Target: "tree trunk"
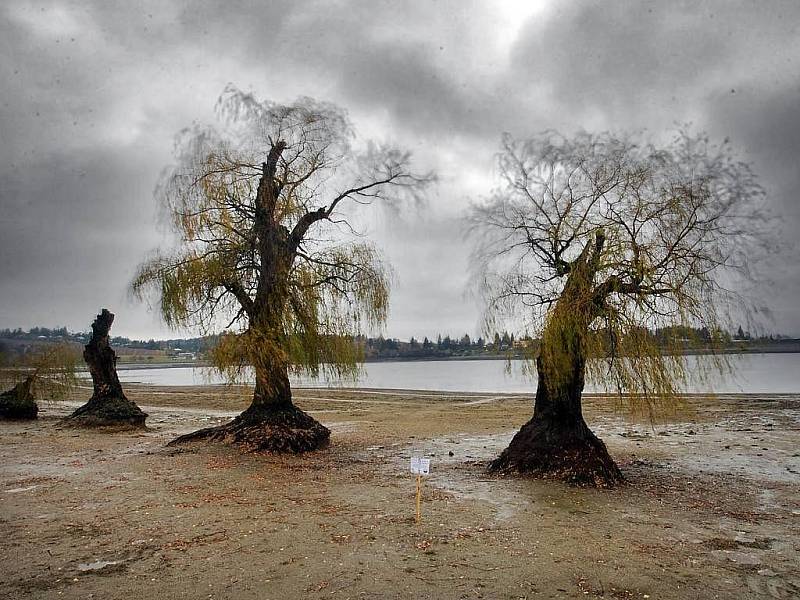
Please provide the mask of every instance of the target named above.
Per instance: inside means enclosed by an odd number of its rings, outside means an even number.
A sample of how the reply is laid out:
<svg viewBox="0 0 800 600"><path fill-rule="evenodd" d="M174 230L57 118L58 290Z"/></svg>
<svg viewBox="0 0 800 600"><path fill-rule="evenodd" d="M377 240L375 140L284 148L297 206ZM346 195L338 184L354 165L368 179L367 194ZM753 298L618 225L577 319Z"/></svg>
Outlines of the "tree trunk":
<svg viewBox="0 0 800 600"><path fill-rule="evenodd" d="M144 427L147 414L125 396L116 371L117 356L109 344L109 332L115 316L106 309L102 310L92 325L93 334L91 339L85 347L83 355L92 377L94 393L88 402L76 410L66 421L71 424L93 427Z"/></svg>
<svg viewBox="0 0 800 600"><path fill-rule="evenodd" d="M170 442L170 446L198 440L217 441L232 444L247 452L298 453L316 450L327 446L331 431L293 404L288 373L288 364L274 364L270 366L256 367L256 382L252 404L231 422L220 426L204 429L181 436Z"/></svg>
<svg viewBox="0 0 800 600"><path fill-rule="evenodd" d="M593 434L583 419L581 408L582 375L565 385L549 386L547 371L542 368L541 359L536 359L539 378L533 416L514 437L508 447L488 466L491 471L520 473L537 477L559 479L575 485L592 485L598 487L609 487L621 482L624 477L608 452L603 442ZM552 387L560 388L554 396Z"/></svg>
<svg viewBox="0 0 800 600"><path fill-rule="evenodd" d="M283 308L289 300L288 282L295 251L286 228L275 220L276 185L273 179L278 160L286 145L280 140L271 150L259 184L254 227L257 234L260 263L257 288L252 302L246 301L242 304L248 315L251 339L250 358L256 377L253 401L249 407L231 422L221 426L204 429L178 437L168 445L174 445L197 440L219 441L232 444L247 452L300 453L319 449L329 444L330 430L293 405L288 372L289 366L285 351L284 316Z"/></svg>
<svg viewBox="0 0 800 600"><path fill-rule="evenodd" d="M29 376L23 381L19 383L12 389L0 394L0 418L19 420L36 419L38 414L38 406L31 390L33 383L33 376Z"/></svg>
<svg viewBox="0 0 800 600"><path fill-rule="evenodd" d="M609 454L603 442L590 431L582 415L581 396L584 386L586 355L586 340L592 320L597 316L598 307L592 294L593 261L591 253L591 246L587 245L580 258L576 260L563 291L549 318L542 339L537 360L538 383L533 416L514 437L508 447L488 466L491 471L522 473L544 478L560 479L575 485L612 486L624 480L621 472ZM597 250L603 245L601 239Z"/></svg>

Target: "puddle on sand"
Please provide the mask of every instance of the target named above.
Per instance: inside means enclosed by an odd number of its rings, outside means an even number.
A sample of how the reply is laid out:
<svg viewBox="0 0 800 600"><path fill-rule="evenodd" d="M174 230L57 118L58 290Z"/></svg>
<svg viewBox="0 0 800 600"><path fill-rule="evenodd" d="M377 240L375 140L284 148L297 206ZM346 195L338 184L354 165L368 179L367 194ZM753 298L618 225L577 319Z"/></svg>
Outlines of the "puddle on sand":
<svg viewBox="0 0 800 600"><path fill-rule="evenodd" d="M757 510L762 513L773 514L781 512L785 510L785 508L779 500L774 490L768 488L764 488L758 493Z"/></svg>
<svg viewBox="0 0 800 600"><path fill-rule="evenodd" d="M659 431L654 448L661 446L671 455L674 463L692 471L732 474L745 478L792 484L800 482L800 456L796 451L794 434L781 419L786 414L775 411L765 414L738 413L723 416L717 422L699 427L693 424L678 424ZM690 439L692 443L702 443L702 451L693 451L685 446ZM689 437L691 431L696 431L698 435Z"/></svg>
<svg viewBox="0 0 800 600"><path fill-rule="evenodd" d="M94 562L86 563L80 563L77 567L78 571L85 572L95 572L103 570L121 564L121 561L107 561L99 560Z"/></svg>
<svg viewBox="0 0 800 600"><path fill-rule="evenodd" d="M497 479L482 480L478 479L470 479L469 475L461 478L451 476L447 474L435 480L435 484L439 487L462 498L485 502L493 507L495 522L508 521L535 502L534 498L514 482L510 482Z"/></svg>
<svg viewBox="0 0 800 600"><path fill-rule="evenodd" d="M431 472L425 479L430 485L454 495L458 498L485 502L492 506L496 521L507 521L536 501L530 489L525 489L521 482L494 478L485 478L481 472L476 473L474 468L464 470L463 465L473 466L477 463L483 465L498 455L507 445L515 432L478 436L459 435L429 440L421 440L402 449L392 460L392 469L409 471L411 455L431 458Z"/></svg>
<svg viewBox="0 0 800 600"><path fill-rule="evenodd" d="M31 485L31 486L19 488L15 488L4 490L5 493L19 493L29 491L34 489L38 487L38 485Z"/></svg>
<svg viewBox="0 0 800 600"><path fill-rule="evenodd" d="M754 553L749 553L731 550L712 550L710 554L715 558L722 561L729 561L741 565L754 567L761 565L761 558Z"/></svg>
<svg viewBox="0 0 800 600"><path fill-rule="evenodd" d="M337 421L339 422L329 423L326 425L332 432L337 434L346 433L351 433L356 431L359 429L359 425L365 423L371 423L368 421Z"/></svg>

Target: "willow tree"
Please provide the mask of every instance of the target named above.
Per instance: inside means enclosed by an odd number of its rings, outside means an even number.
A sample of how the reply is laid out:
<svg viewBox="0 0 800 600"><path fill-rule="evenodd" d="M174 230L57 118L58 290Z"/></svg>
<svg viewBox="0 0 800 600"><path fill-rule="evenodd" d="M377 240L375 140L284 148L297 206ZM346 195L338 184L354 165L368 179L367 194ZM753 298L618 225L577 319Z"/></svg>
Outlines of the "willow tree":
<svg viewBox="0 0 800 600"><path fill-rule="evenodd" d="M657 403L672 400L690 375L684 353L651 335L654 328L682 325L717 332L729 311L737 309L734 283L748 278L748 253L763 240L762 192L749 165L736 160L728 142L717 146L704 137L679 132L673 141L660 146L638 143L630 136L579 134L572 137L546 132L522 141L506 136L498 159L501 184L487 200L472 208L472 226L477 238L476 257L485 296L488 324L505 318L521 322L540 339L528 359L535 362L538 379L533 415L489 468L602 486L618 483L623 476L601 440L592 433L582 415L581 395L587 378L604 385L636 408L652 409ZM715 369L727 366L719 355L705 363Z"/></svg>
<svg viewBox="0 0 800 600"><path fill-rule="evenodd" d="M38 400L58 400L67 397L78 383L77 370L80 356L75 347L65 343L41 344L19 356L10 357L6 360L0 360L0 387L5 388L11 386L8 390L0 393L0 418L15 419L36 419L39 409Z"/></svg>
<svg viewBox="0 0 800 600"><path fill-rule="evenodd" d="M261 101L232 87L225 90L217 104L221 127L196 127L179 135L177 164L165 174L158 196L179 243L172 251L160 252L142 265L131 286L140 296L154 290L160 301L160 312L168 325L198 327L204 332L222 332L211 356L214 367L233 379L252 368L256 380L252 404L231 423L179 437L175 442L202 439L229 441L250 450L302 452L319 448L328 442L329 430L293 405L289 377L292 372L350 377L357 372L360 355L352 336L385 321L388 297L388 275L375 248L354 233L353 223L363 205L418 196L430 177L412 173L409 154L391 146L363 143L356 148L353 130L342 108L305 97L289 105Z"/></svg>

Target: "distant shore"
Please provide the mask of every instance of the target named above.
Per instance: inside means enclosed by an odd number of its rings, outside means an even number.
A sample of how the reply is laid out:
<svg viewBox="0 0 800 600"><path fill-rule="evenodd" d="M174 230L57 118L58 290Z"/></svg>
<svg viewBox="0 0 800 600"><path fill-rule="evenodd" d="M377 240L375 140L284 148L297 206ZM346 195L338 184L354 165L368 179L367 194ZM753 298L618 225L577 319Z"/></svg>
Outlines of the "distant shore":
<svg viewBox="0 0 800 600"><path fill-rule="evenodd" d="M481 355L449 356L404 357L380 358L367 358L364 363L420 362L498 360L525 360L525 356L521 354L504 355L490 354ZM800 342L765 346L752 346L744 348L726 348L715 351L708 349L698 349L686 352L685 356L701 356L715 353L748 355L761 354L783 354L800 353ZM141 363L131 363L119 362L116 369L120 370L159 369L166 368L203 368L212 366L208 361L200 360L196 361L155 362Z"/></svg>

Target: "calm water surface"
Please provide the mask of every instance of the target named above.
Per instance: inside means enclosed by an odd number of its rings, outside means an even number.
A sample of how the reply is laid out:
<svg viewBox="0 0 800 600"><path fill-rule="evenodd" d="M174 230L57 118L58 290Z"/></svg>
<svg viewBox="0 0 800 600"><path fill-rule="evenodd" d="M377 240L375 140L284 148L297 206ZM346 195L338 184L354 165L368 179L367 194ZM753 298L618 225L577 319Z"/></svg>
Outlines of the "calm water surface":
<svg viewBox="0 0 800 600"><path fill-rule="evenodd" d="M292 384L307 387L346 387L504 393L515 392L532 393L535 389L535 379L523 373L523 361L512 361L510 374L506 370L506 361L500 360L383 362L366 364L358 381L331 382L324 379L294 378ZM800 393L800 354L753 354L733 358L734 375L716 376L710 383L691 384L683 391L695 393L714 391L720 393ZM173 386L184 386L223 383L222 379L204 368L177 367L173 368L134 369L118 371L121 381ZM587 385L586 392L603 392L601 387ZM690 357L690 361L703 361L705 357Z"/></svg>

